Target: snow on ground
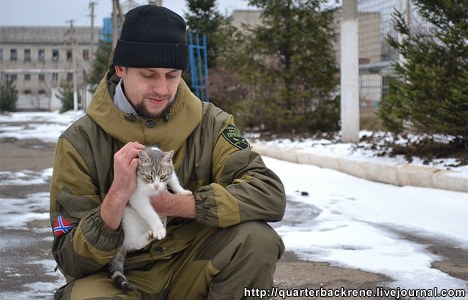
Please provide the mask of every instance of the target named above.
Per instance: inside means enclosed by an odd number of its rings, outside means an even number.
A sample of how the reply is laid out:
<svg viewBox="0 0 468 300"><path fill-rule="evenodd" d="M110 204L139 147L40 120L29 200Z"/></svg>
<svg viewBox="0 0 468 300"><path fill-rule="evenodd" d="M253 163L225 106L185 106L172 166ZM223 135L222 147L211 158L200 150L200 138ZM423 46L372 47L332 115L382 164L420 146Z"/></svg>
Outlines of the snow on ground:
<svg viewBox="0 0 468 300"><path fill-rule="evenodd" d="M0 114L0 138L5 138L28 139L33 138L41 140L45 142L51 142L55 143L62 132L74 121L83 115L83 111L78 111L74 112L70 111L62 114L55 112L51 113L47 112L28 112L20 113Z"/></svg>
<svg viewBox="0 0 468 300"><path fill-rule="evenodd" d="M468 249L468 236L465 231L468 226L468 195L464 193L414 187L400 187L368 181L332 170L308 165L299 165L270 158L264 157L265 164L276 172L283 181L290 204L300 202L310 205L308 214L297 216L294 223L279 224L273 225L282 237L288 250L293 251L303 260L331 262L336 265L355 268L384 274L396 281L390 285L396 287L418 289L431 289L435 287L447 289L466 289L466 282L452 277L436 269L431 268L431 262L442 259L425 251L425 245L407 240L404 236L407 234L432 240L440 240L459 248ZM307 192L309 196L301 196L298 192Z"/></svg>
<svg viewBox="0 0 468 300"><path fill-rule="evenodd" d="M451 246L468 250L468 194L464 193L416 187L398 187L369 181L331 170L309 165L300 165L264 157L265 163L280 176L285 186L288 199L288 205L284 221L272 224L284 240L287 250L295 252L300 259L329 262L335 265L356 268L389 276L394 282L390 284L395 287L417 289L437 287L441 289L467 289L467 283L431 267L431 262L443 259L427 251L425 243L412 241L407 235L430 241L439 241ZM62 131L83 113L77 112L60 115L56 113L15 113L8 116L0 115L0 138L35 138L54 143ZM17 226L33 220L47 219L48 195L40 194L23 200L13 199L0 199L4 204L0 210L0 227L7 228L13 226L13 217ZM331 143L326 140L307 140L300 142L277 140L270 143L333 155L341 155L377 159L391 163L401 163L403 158L377 158L368 150L356 150L351 144ZM28 184L41 183L51 176L51 168L40 172L24 171L16 173L0 169L0 184ZM464 174L468 173L468 167L455 168ZM36 286L36 291L47 290L50 286ZM52 266L53 262L43 261ZM303 196L301 192L309 193Z"/></svg>
<svg viewBox="0 0 468 300"><path fill-rule="evenodd" d="M15 172L7 171L0 170L0 186L9 185L32 185L43 184L47 183L47 181L52 175L53 168L49 168L42 171L39 175L35 172L30 170L24 170L19 172Z"/></svg>
<svg viewBox="0 0 468 300"><path fill-rule="evenodd" d="M13 198L7 199L1 199L2 206L1 211L0 228L16 229L25 228L28 222L39 220L49 220L49 204L50 202L49 193L35 193L28 196L28 198L22 199Z"/></svg>

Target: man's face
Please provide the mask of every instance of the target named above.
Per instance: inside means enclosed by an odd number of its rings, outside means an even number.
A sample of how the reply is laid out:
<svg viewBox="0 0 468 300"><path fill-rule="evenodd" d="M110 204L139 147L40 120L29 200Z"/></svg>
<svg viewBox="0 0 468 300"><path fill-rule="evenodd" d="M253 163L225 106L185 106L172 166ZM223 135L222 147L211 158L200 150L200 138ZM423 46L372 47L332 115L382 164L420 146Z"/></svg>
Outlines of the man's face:
<svg viewBox="0 0 468 300"><path fill-rule="evenodd" d="M125 96L132 105L139 116L154 119L160 118L171 101L174 97L181 79L182 71L176 69L154 68L132 68L116 66L116 72L119 77L123 78Z"/></svg>

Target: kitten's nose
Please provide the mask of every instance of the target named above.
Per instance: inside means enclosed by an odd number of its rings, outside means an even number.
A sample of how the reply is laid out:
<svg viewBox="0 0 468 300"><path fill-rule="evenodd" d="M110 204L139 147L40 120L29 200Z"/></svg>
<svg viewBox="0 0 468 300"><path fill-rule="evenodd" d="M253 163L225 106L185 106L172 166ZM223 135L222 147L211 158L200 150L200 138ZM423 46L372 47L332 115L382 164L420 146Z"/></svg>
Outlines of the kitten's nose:
<svg viewBox="0 0 468 300"><path fill-rule="evenodd" d="M155 190L158 190L159 189L159 185L157 184L154 186Z"/></svg>

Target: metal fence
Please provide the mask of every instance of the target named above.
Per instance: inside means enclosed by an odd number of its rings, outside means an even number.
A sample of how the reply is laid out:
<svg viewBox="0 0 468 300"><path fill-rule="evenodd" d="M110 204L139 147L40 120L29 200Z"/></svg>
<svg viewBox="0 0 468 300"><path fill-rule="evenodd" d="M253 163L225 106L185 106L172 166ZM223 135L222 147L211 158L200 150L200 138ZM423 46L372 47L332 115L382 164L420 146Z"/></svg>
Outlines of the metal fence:
<svg viewBox="0 0 468 300"><path fill-rule="evenodd" d="M358 0L359 24L359 59L360 81L360 107L367 107L366 112L371 107L377 109L380 101L386 97L388 87L387 83L389 77L395 76L392 66L392 63L400 61L399 55L397 51L388 44L388 37L398 38L394 25L393 15L396 10L400 10L404 7L408 7L408 17L412 31L423 31L428 32L431 26L427 23L418 15L416 6L409 0Z"/></svg>
<svg viewBox="0 0 468 300"><path fill-rule="evenodd" d="M361 111L368 113L370 111L377 110L379 102L386 96L388 77L393 76L392 62L398 60L398 53L389 44L387 40L389 36L396 37L397 35L393 26L392 15L397 8L397 0L358 0L359 24L359 55L360 91L359 89Z"/></svg>

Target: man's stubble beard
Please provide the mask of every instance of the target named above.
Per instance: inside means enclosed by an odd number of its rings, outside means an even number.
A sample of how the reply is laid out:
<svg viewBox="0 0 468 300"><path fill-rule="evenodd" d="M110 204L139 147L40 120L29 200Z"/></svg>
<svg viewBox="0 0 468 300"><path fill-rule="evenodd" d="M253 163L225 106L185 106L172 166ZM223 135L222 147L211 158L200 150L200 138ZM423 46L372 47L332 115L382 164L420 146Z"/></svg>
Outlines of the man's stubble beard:
<svg viewBox="0 0 468 300"><path fill-rule="evenodd" d="M170 109L169 105L166 106L164 110L159 113L153 113L149 111L146 107L144 102L140 102L140 103L134 106L135 111L140 117L150 119L159 119L163 117L168 113Z"/></svg>

